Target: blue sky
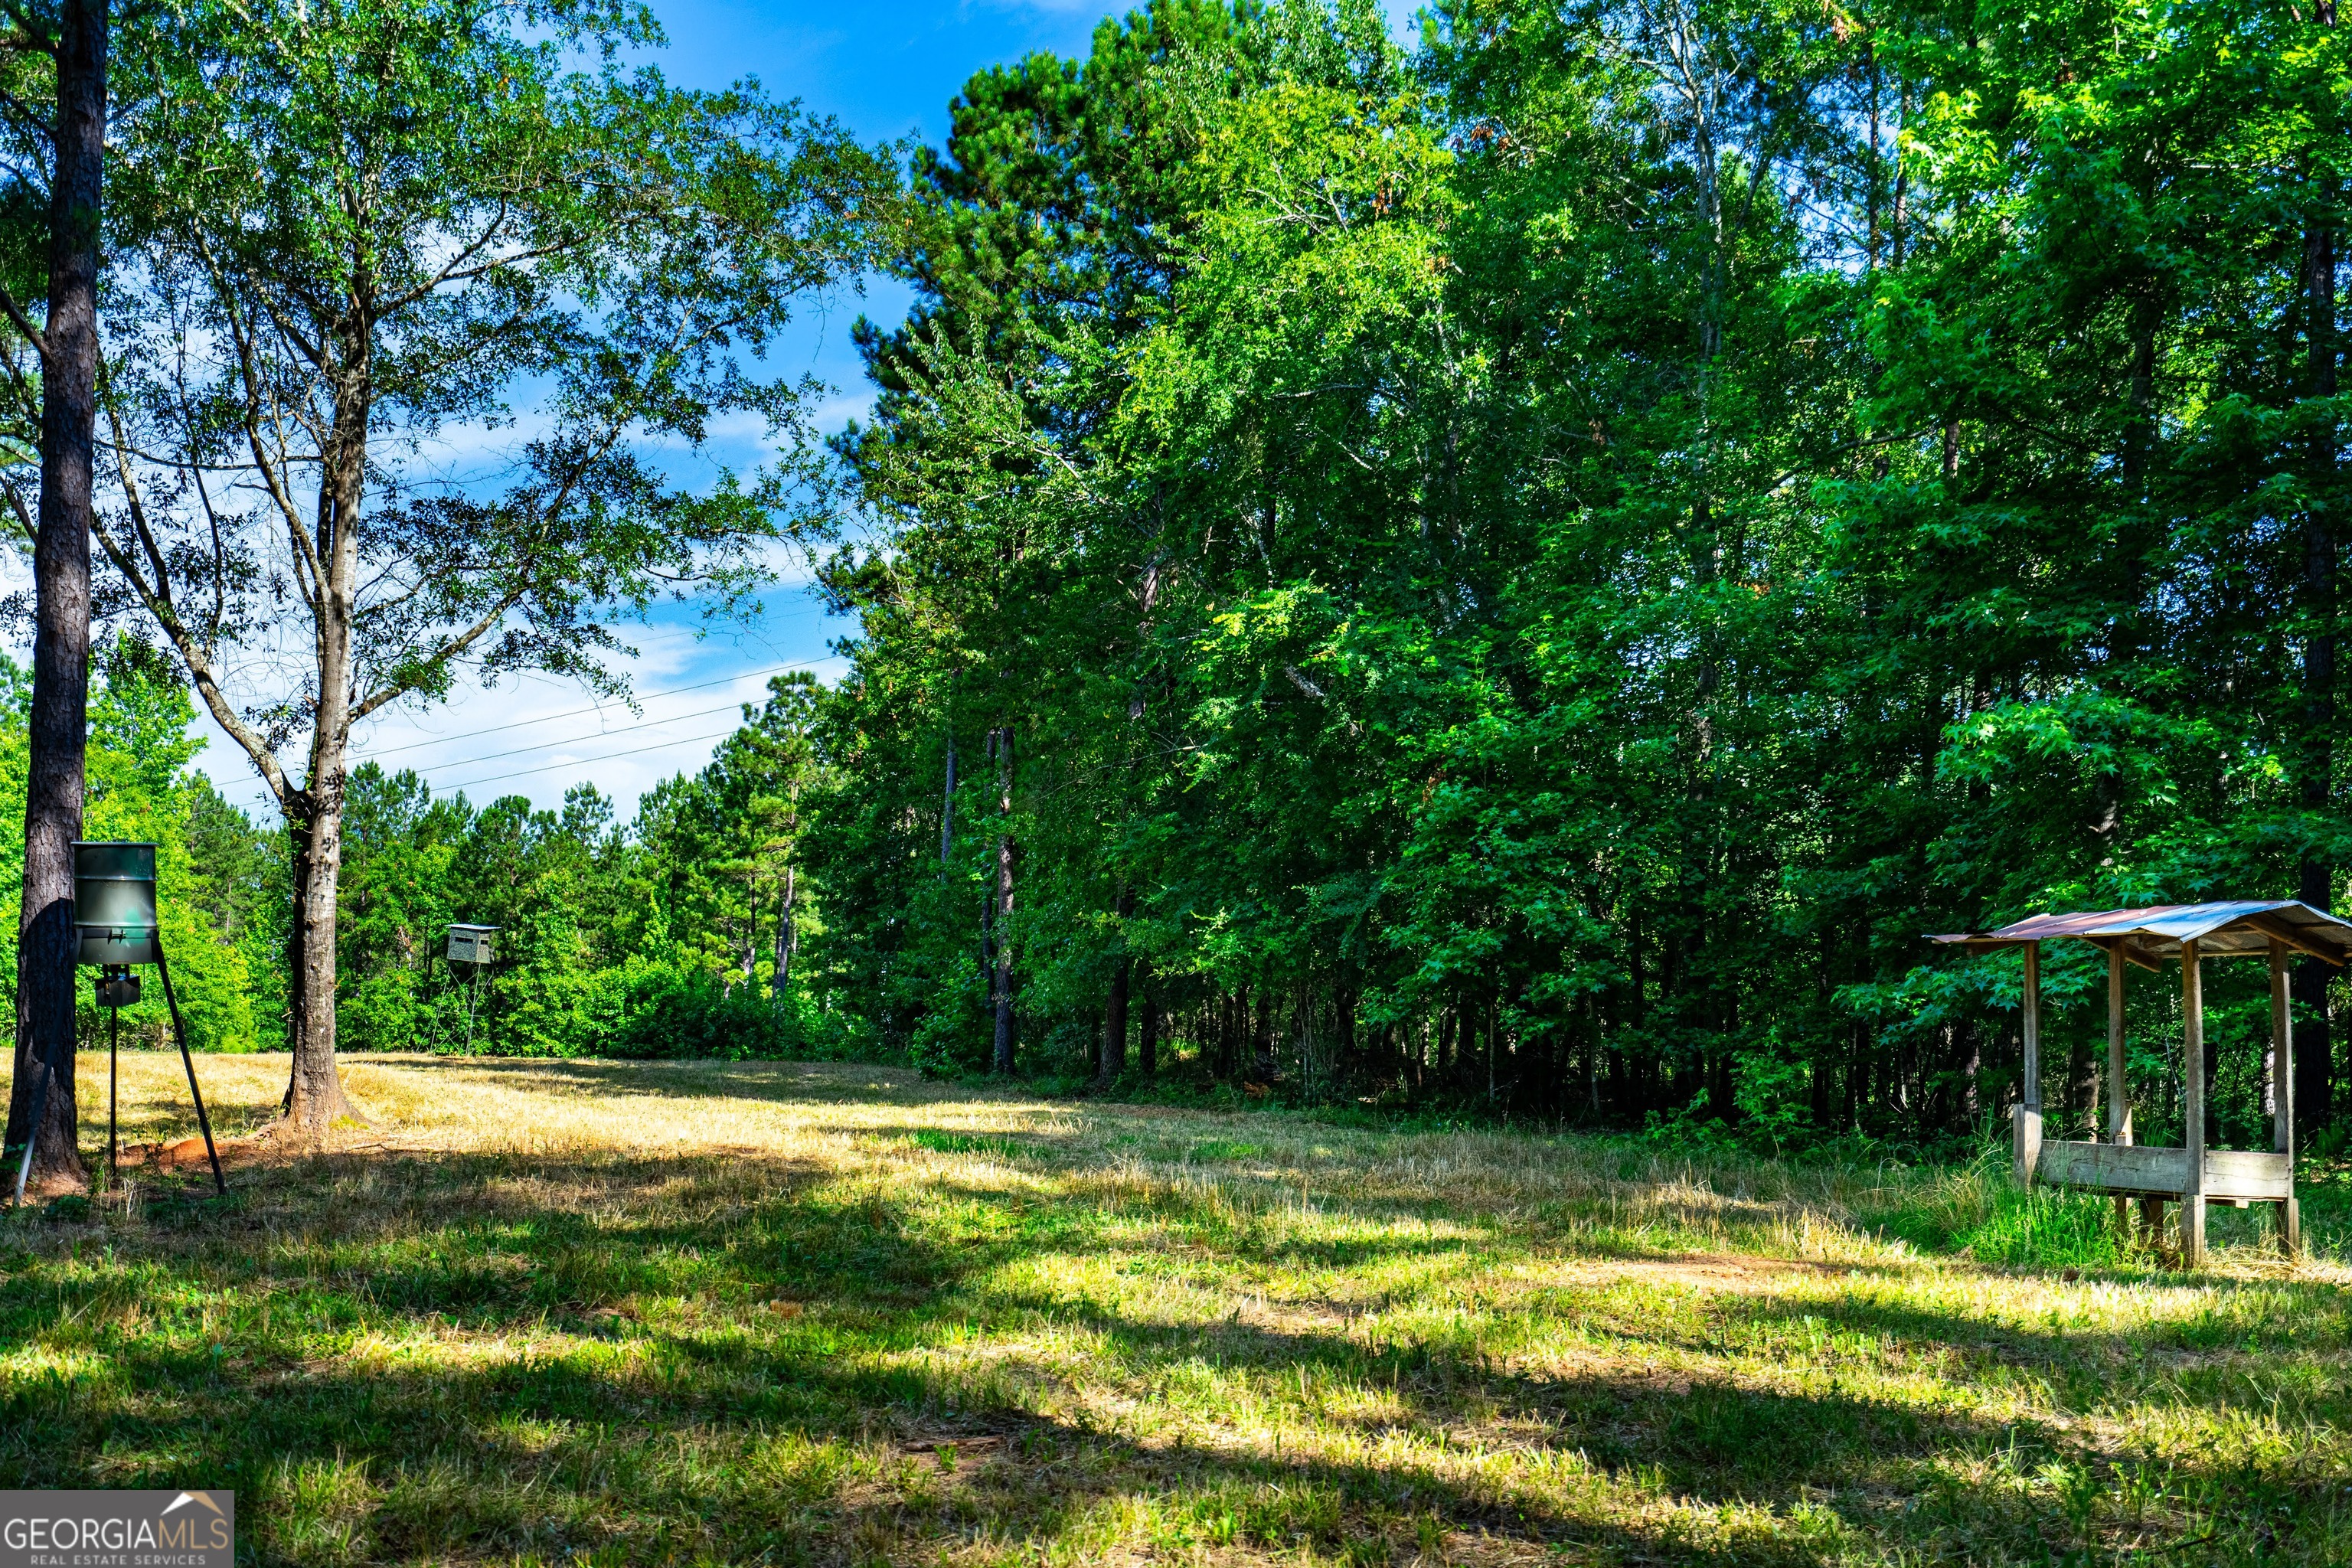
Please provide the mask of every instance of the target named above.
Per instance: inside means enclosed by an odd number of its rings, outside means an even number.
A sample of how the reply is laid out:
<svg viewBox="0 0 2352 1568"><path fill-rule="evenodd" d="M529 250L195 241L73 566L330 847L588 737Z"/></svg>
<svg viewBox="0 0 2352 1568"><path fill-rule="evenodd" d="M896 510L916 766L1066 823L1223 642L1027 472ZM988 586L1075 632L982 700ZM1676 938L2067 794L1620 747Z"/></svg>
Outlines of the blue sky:
<svg viewBox="0 0 2352 1568"><path fill-rule="evenodd" d="M627 633L639 653L629 669L640 705L593 704L575 683L542 679L507 682L492 692L464 687L445 705L375 716L355 734L354 757L415 768L439 789L462 790L478 805L510 793L552 807L573 783L593 781L630 817L642 792L665 776L699 767L735 720L734 701L759 699L769 673L781 667L811 668L828 679L842 668L827 647L850 624L826 616L806 591L787 584L772 593L758 624L696 637L697 616L673 613ZM914 136L936 144L947 132L947 104L976 69L1039 49L1082 56L1097 23L1114 9L1098 4L921 3L881 5L655 1L670 41L656 60L676 81L714 88L752 76L775 98L795 98L872 142ZM813 374L835 387L822 419L834 427L869 405L849 329L860 312L891 322L902 318L910 296L889 280L873 280L860 295L813 302L769 360L772 370ZM242 752L205 720L208 745L196 763L227 795L272 824L277 815ZM719 457L740 465L757 461L758 447L749 433Z"/></svg>
<svg viewBox="0 0 2352 1568"><path fill-rule="evenodd" d="M631 819L641 794L664 777L700 767L737 720L736 703L762 698L768 675L783 668L809 668L829 681L844 668L828 646L853 628L825 615L804 588L786 582L771 593L758 623L703 632L694 613L676 609L625 632L637 651L627 670L638 704L593 703L576 683L542 678L509 680L492 691L462 685L444 705L391 710L369 719L354 735L354 760L416 769L438 792L463 791L477 805L511 793L553 807L574 783L593 782ZM745 4L736 0L653 0L669 40L656 60L675 81L711 89L755 77L769 94L835 118L865 141L944 140L948 104L976 70L1041 50L1083 58L1102 18L1126 9L1087 0L920 0L900 5ZM814 375L833 387L818 423L835 429L871 405L849 331L859 313L893 324L903 318L911 296L897 282L874 279L862 292L813 301L768 360L770 371ZM243 753L205 717L207 747L195 762L230 798L274 826L278 814ZM715 432L713 458L741 469L760 461L761 431ZM1389 12L1401 29L1413 9L1409 0L1390 0Z"/></svg>

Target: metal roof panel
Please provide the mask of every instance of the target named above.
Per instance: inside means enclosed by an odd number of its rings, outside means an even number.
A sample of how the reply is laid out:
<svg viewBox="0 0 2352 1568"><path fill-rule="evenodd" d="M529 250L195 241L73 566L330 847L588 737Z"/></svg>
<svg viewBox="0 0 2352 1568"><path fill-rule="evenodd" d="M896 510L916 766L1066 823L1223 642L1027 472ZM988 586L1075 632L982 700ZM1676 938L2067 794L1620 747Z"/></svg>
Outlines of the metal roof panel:
<svg viewBox="0 0 2352 1568"><path fill-rule="evenodd" d="M2298 939L2352 953L2352 923L2295 900L2235 900L2031 916L1991 931L1937 934L1929 939L1941 943L1985 946L2072 937L2101 943L2116 940L2160 956L2177 953L2182 941L2198 940L2202 950L2217 954L2267 952L2271 926L2289 928Z"/></svg>

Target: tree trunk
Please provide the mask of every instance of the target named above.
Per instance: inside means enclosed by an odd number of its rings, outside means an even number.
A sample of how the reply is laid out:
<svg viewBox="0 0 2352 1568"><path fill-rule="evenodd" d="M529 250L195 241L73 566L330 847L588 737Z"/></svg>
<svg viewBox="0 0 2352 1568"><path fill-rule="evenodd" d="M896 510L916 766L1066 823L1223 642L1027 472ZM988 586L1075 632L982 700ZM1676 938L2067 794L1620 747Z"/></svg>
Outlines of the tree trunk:
<svg viewBox="0 0 2352 1568"><path fill-rule="evenodd" d="M45 1193L87 1187L77 1147L72 842L81 835L90 614L89 544L98 356L96 303L110 22L104 0L65 0L58 41L58 89L42 417L41 486L35 551L36 620L23 890L19 936L16 1068L7 1131L10 1144L35 1142L31 1180ZM50 1080L37 1129L30 1121L44 1068Z"/></svg>
<svg viewBox="0 0 2352 1568"><path fill-rule="evenodd" d="M1974 1129L1979 1112L1980 1100L1981 1054L1980 1035L1974 1019L1963 1018L1958 1026L1958 1048L1957 1065L1959 1081L1954 1132L1965 1134Z"/></svg>
<svg viewBox="0 0 2352 1568"><path fill-rule="evenodd" d="M790 973L791 961L796 950L797 932L793 918L796 898L796 865L786 862L782 902L772 970L772 1005L780 1009L783 1006Z"/></svg>
<svg viewBox="0 0 2352 1568"><path fill-rule="evenodd" d="M1107 1086L1125 1072L1127 1065L1127 1037L1131 961L1124 951L1116 962L1110 981L1098 1066L1098 1081ZM1132 893L1122 886L1114 905L1122 924L1122 944L1124 921L1132 912Z"/></svg>
<svg viewBox="0 0 2352 1568"><path fill-rule="evenodd" d="M1153 988L1150 964L1148 959L1137 961L1133 982L1139 994L1139 1070L1147 1081L1155 1076L1158 1068L1158 1041L1160 1026L1160 1008Z"/></svg>
<svg viewBox="0 0 2352 1568"><path fill-rule="evenodd" d="M2326 816L2332 805L2332 731L2335 719L2336 549L2326 491L2334 482L2336 435L2332 421L2324 421L2309 443L2314 500L2305 515L2304 588L2311 630L2303 670L2305 731L2301 783L2302 806L2314 817ZM2296 968L2293 989L2305 1016L2294 1032L2295 1105L2299 1141L2332 1121L2332 1032L2326 1001L2327 970L2318 960L2307 958ZM2315 221L2307 230L2304 258L2311 396L2331 398L2336 391L2335 312L2335 247L2332 231L2324 221ZM2314 849L2306 849L2298 869L2298 899L2306 903L2333 910L2335 868Z"/></svg>
<svg viewBox="0 0 2352 1568"><path fill-rule="evenodd" d="M944 880L952 858L954 829L954 799L956 784L956 756L953 733L951 726L945 742L944 785L940 847L940 860Z"/></svg>
<svg viewBox="0 0 2352 1568"><path fill-rule="evenodd" d="M2070 1126L2082 1130L2078 1135L2092 1142L2098 1142L2100 1124L2100 1090L2104 1052L2094 1051L2088 1039L2080 1037L2070 1046L2066 1110Z"/></svg>
<svg viewBox="0 0 2352 1568"><path fill-rule="evenodd" d="M1097 1056L1097 1079L1098 1086L1108 1087L1126 1070L1127 1050L1129 963L1121 958L1115 968L1107 999Z"/></svg>
<svg viewBox="0 0 2352 1568"><path fill-rule="evenodd" d="M1013 840L1009 829L1013 782L1013 730L1009 723L999 729L999 794L1000 828L997 849L995 954L992 980L994 1022L992 1069L1001 1075L1011 1075L1014 1069L1015 1047L1012 990L1012 949L1010 925L1014 905Z"/></svg>
<svg viewBox="0 0 2352 1568"><path fill-rule="evenodd" d="M341 857L340 754L328 773L337 784L332 809L314 810L296 831L293 983L290 988L289 1044L293 1059L280 1124L304 1138L321 1138L339 1121L363 1121L344 1094L336 1066L337 907ZM314 747L314 780L322 753L340 753L340 748Z"/></svg>

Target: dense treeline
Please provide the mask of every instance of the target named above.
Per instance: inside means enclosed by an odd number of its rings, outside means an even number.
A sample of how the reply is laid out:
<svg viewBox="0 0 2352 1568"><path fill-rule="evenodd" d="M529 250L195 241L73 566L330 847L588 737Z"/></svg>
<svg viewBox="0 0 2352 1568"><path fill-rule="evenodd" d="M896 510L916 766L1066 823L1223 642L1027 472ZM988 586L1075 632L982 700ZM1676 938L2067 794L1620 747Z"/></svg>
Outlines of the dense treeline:
<svg viewBox="0 0 2352 1568"><path fill-rule="evenodd" d="M1405 49L1365 0L1166 0L1102 25L1084 62L1037 56L976 74L887 209L871 163L828 127L804 128L808 276L856 264L885 237L919 301L902 325L858 327L877 402L829 456L702 498L606 472L627 506L709 530L719 598L740 598L752 541L815 537L821 591L855 623L837 687L782 681L709 766L625 809L583 785L558 813L436 796L420 778L361 765L332 805L341 839L330 953L288 922L312 798L287 785L293 839L230 812L163 742L98 742L140 760L221 957L219 1045L288 1038L287 973L331 975L344 1045L583 1053L879 1050L940 1071L1178 1079L1307 1099L1448 1104L1549 1119L1721 1129L1758 1140L1961 1138L2019 1093L2015 958L1932 959L1920 937L2052 909L2286 895L2333 907L2352 855L2337 752L2345 47L2327 8L1630 4L1449 0ZM2053 952L2044 1098L2063 1127L2095 1117L2103 963ZM2214 1112L2223 1142L2260 1140L2258 975L2220 968L2211 984ZM2326 973L2298 971L2297 1112L2321 1138L2352 1100ZM611 642L586 569L546 590L548 638L475 658L576 670ZM2179 1116L2170 984L2137 981L2132 1064L2148 1134ZM501 925L505 956L488 975L453 974L436 954L450 920ZM163 724L170 687L126 644L107 692L154 691L100 724ZM722 181L695 211L761 266L777 265ZM751 99L678 104L706 140L768 112ZM475 516L456 501L400 514L393 552ZM739 393L713 347L679 427ZM658 293L659 225L612 265ZM143 419L169 424L161 353L147 353ZM674 300L690 316L738 286L723 268ZM628 543L619 602L668 570ZM535 491L475 518L535 528ZM635 430L635 404L575 410ZM496 595L447 584L449 615Z"/></svg>
<svg viewBox="0 0 2352 1568"><path fill-rule="evenodd" d="M509 795L477 809L462 795L436 796L415 773L362 763L350 781L348 858L341 886L340 1023L348 1048L474 1050L542 1056L768 1056L872 1047L850 1018L828 1017L792 969L814 908L796 889L797 796L820 778L808 736L816 689L805 676L784 677L700 773L670 780L645 797L634 824L617 824L614 803L585 784L570 790L559 813ZM90 721L89 836L157 842L164 938L195 1049L247 1051L287 1047L292 872L286 837L259 826L191 764L200 747L189 695L155 655L123 638L106 659ZM28 683L24 670L0 658L0 811L21 806L26 788ZM499 961L485 969L446 963L446 931L452 921L499 926ZM122 1016L128 1045L167 1046L170 1024L158 986ZM85 1045L102 1042L105 1019L85 994L79 1028Z"/></svg>
<svg viewBox="0 0 2352 1568"><path fill-rule="evenodd" d="M1542 5L1453 0L1408 58L1369 7L1163 2L1102 27L1083 64L1036 57L973 78L945 146L915 163L914 317L861 335L880 402L840 447L872 531L827 562L825 588L861 618L853 670L823 717L835 790L810 840L827 930L812 954L890 1042L940 1068L1148 1070L1152 1058L1311 1096L1448 1097L1545 1117L1716 1121L1769 1137L1959 1133L2016 1093L2015 962L1931 963L1919 937L2047 909L2281 895L2335 904L2347 847L2335 741L2344 49L2330 12L2270 6ZM2096 953L2054 954L2051 1105L2076 1124L2092 1115ZM2252 976L2222 973L2215 1047L2224 1132L2254 1138ZM2317 966L2300 975L2299 1110L2317 1128L2336 1115L2341 1050ZM2134 1034L2144 1125L2178 1118L2163 979L2143 978Z"/></svg>
<svg viewBox="0 0 2352 1568"><path fill-rule="evenodd" d="M808 298L863 277L889 243L898 180L891 159L747 79L719 91L674 86L646 57L664 38L642 5L367 0L111 8L100 1L15 18L0 153L0 493L35 545L34 653L11 1138L25 1136L37 1080L67 1090L41 1100L41 1179L77 1185L70 1030L70 842L87 827L79 760L91 620L129 628L182 679L272 804L288 886L277 1026L292 1059L282 1122L298 1138L321 1136L351 1112L334 1063L342 1016L407 1034L424 1026L422 981L343 980L347 813L388 787L354 773L353 733L373 715L444 700L457 684L545 670L620 695L628 647L614 627L681 598L724 615L758 590L788 519L789 460L736 472L711 447L715 423L783 454L805 441L816 387L761 363ZM466 842L534 844L548 833L500 805L462 817ZM513 846L458 868L506 879L530 858ZM448 820L405 821L395 799L389 831L439 842ZM513 1010L562 1015L581 999L562 987ZM669 950L654 941L637 957L659 968Z"/></svg>

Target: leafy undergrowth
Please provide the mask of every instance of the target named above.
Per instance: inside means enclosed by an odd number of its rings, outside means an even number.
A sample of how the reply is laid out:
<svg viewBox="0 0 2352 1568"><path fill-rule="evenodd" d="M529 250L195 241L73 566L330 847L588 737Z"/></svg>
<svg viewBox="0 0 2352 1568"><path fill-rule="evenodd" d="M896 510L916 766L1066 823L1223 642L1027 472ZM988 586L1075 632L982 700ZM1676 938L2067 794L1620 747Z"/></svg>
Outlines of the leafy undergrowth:
<svg viewBox="0 0 2352 1568"><path fill-rule="evenodd" d="M1294 1563L2340 1562L2352 1558L2341 1207L2324 1192L2307 1208L2322 1258L2290 1268L2246 1221L2198 1279L2098 1246L2080 1200L2007 1194L1991 1169L1793 1168L1667 1158L1635 1142L1338 1127L1297 1116L1041 1102L856 1065L363 1060L346 1078L375 1124L343 1152L272 1164L236 1152L232 1202L204 1203L174 1175L0 1222L0 1486L233 1485L246 1546L260 1563ZM282 1084L283 1058L207 1059L205 1089L232 1132L265 1120ZM175 1136L174 1058L125 1058L130 1137Z"/></svg>

